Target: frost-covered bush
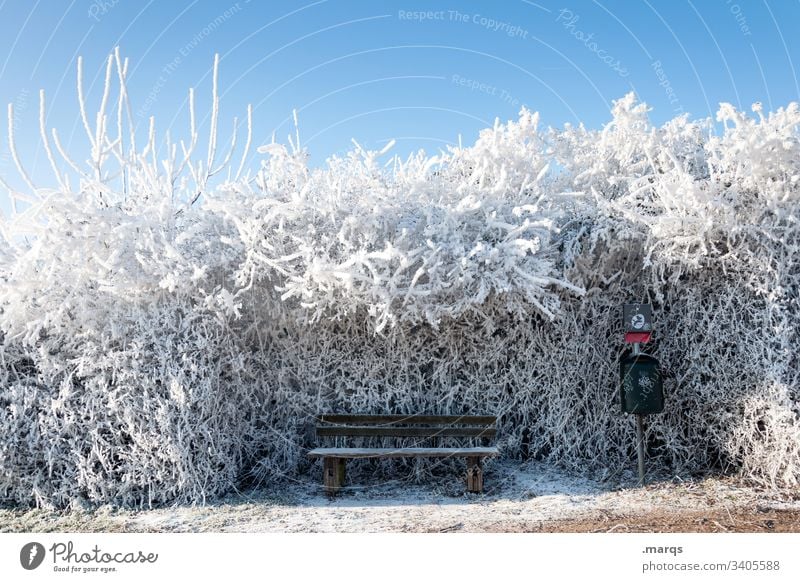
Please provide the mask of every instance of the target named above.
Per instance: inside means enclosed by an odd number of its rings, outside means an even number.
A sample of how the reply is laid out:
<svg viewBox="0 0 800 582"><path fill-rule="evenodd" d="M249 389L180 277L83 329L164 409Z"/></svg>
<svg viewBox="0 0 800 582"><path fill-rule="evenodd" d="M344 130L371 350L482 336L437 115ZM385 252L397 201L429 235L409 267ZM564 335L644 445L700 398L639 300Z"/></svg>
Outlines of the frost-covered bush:
<svg viewBox="0 0 800 582"><path fill-rule="evenodd" d="M474 145L400 159L359 147L321 168L310 168L298 137L260 147L261 167L255 174L244 171L253 138L249 113L243 157L234 162L235 141L221 162L217 161L217 69L207 155L200 159L192 96L189 139L163 148L167 159L159 160L154 121L141 148L127 125L126 63L116 53L108 61L107 82L95 126L89 123L79 79L79 104L91 151L87 167L79 166L41 124L43 145L57 177L54 190L35 188L12 147L12 155L30 192L23 193L5 183L18 212L3 222L0 246L0 499L16 503L64 506L76 501L130 505L205 500L252 480L278 479L313 466L305 458L312 415L325 411L389 413L497 413L502 451L511 458L538 457L575 469L615 471L631 462L631 420L619 413L617 363L622 353L621 303L648 300L655 306L657 331L652 350L666 371L667 410L649 420L648 443L652 460L668 472L726 470L775 487L795 486L800 478L800 366L797 354L799 319L800 112L795 104L765 116L757 105L752 116L722 105L717 136L712 120L692 121L684 116L654 128L646 106L628 95L614 104L611 122L600 130L569 126L542 130L537 115L523 109L518 120L483 130ZM112 121L106 114L114 75L120 82Z"/></svg>

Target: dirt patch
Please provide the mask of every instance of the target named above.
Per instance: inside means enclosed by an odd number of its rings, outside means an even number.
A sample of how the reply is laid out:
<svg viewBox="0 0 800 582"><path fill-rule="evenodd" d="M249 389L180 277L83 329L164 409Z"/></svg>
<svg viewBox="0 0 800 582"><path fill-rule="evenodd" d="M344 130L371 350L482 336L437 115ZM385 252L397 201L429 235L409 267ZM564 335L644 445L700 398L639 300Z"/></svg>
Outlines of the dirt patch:
<svg viewBox="0 0 800 582"><path fill-rule="evenodd" d="M734 533L766 533L770 532L789 533L800 533L800 511L764 509L752 511L737 510L724 512L682 511L674 512L658 511L637 515L617 515L605 512L597 512L579 519L565 520L555 520L532 524L528 527L508 528L487 528L486 532L574 533Z"/></svg>

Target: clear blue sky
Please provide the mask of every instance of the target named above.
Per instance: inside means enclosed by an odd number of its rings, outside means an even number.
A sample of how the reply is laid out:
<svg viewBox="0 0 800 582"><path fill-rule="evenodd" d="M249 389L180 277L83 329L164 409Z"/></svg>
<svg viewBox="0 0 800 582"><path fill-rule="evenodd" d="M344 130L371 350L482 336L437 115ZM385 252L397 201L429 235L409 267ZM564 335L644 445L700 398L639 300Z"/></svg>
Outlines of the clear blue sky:
<svg viewBox="0 0 800 582"><path fill-rule="evenodd" d="M150 114L156 116L158 128L180 136L187 124L186 96L189 86L198 90L198 111L208 112L213 53L221 54L222 117L221 138L227 140L231 117L245 114L247 102L254 104L255 145L268 142L274 130L282 142L291 131L291 111L299 109L301 136L314 164L351 148L350 137L374 149L395 137L400 155L423 147L431 153L463 136L464 143L472 143L480 129L500 120L514 119L522 105L541 112L544 125L582 122L596 128L608 121L611 101L633 90L654 108L651 117L657 124L685 111L694 118L712 116L721 100L746 108L760 100L768 110L800 99L798 84L800 0L618 0L506 1L482 2L331 0L295 1L0 0L0 101L15 103L20 149L31 173L44 185L51 185L43 152L38 145L38 91L45 88L50 106L47 124L58 127L67 149L84 159L87 147L76 108L75 67L78 55L84 56L90 109L95 107L100 94L104 58L117 44L131 61L130 84L134 116L144 127ZM1 123L0 174L15 181Z"/></svg>

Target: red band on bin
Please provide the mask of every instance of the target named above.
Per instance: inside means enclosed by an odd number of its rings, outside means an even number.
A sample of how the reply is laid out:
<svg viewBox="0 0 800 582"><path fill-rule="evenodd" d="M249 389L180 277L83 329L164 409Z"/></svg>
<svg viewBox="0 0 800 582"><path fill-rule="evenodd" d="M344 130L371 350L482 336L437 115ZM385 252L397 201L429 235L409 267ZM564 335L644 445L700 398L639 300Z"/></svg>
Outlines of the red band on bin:
<svg viewBox="0 0 800 582"><path fill-rule="evenodd" d="M649 341L651 336L651 332L629 332L625 334L625 343L645 343Z"/></svg>

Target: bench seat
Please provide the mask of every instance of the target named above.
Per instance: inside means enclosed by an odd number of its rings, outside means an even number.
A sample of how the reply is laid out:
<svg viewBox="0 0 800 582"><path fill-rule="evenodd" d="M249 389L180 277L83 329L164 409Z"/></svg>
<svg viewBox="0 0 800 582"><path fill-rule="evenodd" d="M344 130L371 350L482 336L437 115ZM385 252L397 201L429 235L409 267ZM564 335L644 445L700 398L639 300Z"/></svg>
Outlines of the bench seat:
<svg viewBox="0 0 800 582"><path fill-rule="evenodd" d="M486 415L375 414L326 414L316 416L315 434L318 439L328 439L324 444L339 446L324 446L311 449L306 455L310 458L321 458L323 462L323 485L328 495L333 496L344 486L347 459L423 458L427 457L440 458L465 457L467 466L466 477L467 491L477 493L483 492L483 473L481 465L483 459L500 455L498 448L490 445L489 439L496 437L497 417ZM356 441L357 446L341 446L356 439L372 439L364 443ZM413 438L413 443L407 443L397 440ZM395 439L388 442L376 442L376 439ZM383 446L369 447L370 442ZM387 448L386 444L398 446Z"/></svg>
<svg viewBox="0 0 800 582"><path fill-rule="evenodd" d="M378 458L429 457L487 457L500 455L497 447L468 447L446 448L423 448L419 447L399 448L316 448L309 451L307 455L312 458L332 457L337 458Z"/></svg>

